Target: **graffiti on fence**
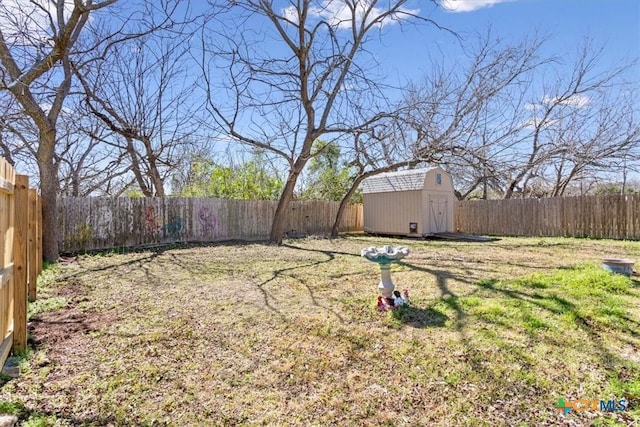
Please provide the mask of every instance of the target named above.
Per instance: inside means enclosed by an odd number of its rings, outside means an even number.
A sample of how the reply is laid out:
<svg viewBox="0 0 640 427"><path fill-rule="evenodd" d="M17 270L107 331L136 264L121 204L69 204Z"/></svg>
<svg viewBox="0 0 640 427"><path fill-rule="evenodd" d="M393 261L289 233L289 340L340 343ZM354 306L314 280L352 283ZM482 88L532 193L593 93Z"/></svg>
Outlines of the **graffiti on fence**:
<svg viewBox="0 0 640 427"><path fill-rule="evenodd" d="M162 227L161 222L157 216L155 210L154 206L149 206L145 208L144 218L145 222L145 228L146 232L150 234L154 234L158 232Z"/></svg>
<svg viewBox="0 0 640 427"><path fill-rule="evenodd" d="M177 237L181 236L183 229L183 223L182 218L178 217L165 224L162 228L163 232L166 237Z"/></svg>
<svg viewBox="0 0 640 427"><path fill-rule="evenodd" d="M93 231L96 238L101 239L108 239L111 234L112 225L113 221L113 217L111 208L107 206L102 206L97 209L94 229Z"/></svg>
<svg viewBox="0 0 640 427"><path fill-rule="evenodd" d="M93 232L89 224L84 223L80 223L75 226L74 231L64 236L64 249L82 250L83 251L87 249L89 243L93 237Z"/></svg>
<svg viewBox="0 0 640 427"><path fill-rule="evenodd" d="M182 218L177 217L164 224L162 218L156 214L155 208L152 206L148 206L145 210L144 216L146 233L156 235L162 232L164 237L181 237L184 227Z"/></svg>
<svg viewBox="0 0 640 427"><path fill-rule="evenodd" d="M216 215L211 208L207 207L201 207L198 212L197 216L200 223L205 233L213 235L221 234L221 225L219 220Z"/></svg>

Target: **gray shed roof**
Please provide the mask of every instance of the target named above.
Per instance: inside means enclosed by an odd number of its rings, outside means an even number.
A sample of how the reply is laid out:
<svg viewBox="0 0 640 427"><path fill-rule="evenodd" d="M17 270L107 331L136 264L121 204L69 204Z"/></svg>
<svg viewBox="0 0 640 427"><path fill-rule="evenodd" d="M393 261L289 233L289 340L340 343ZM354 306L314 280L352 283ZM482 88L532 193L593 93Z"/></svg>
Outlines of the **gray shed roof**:
<svg viewBox="0 0 640 427"><path fill-rule="evenodd" d="M364 180L362 184L364 194L370 193L391 192L417 190L423 190L427 174L432 169L414 169L410 170L384 173L370 177Z"/></svg>

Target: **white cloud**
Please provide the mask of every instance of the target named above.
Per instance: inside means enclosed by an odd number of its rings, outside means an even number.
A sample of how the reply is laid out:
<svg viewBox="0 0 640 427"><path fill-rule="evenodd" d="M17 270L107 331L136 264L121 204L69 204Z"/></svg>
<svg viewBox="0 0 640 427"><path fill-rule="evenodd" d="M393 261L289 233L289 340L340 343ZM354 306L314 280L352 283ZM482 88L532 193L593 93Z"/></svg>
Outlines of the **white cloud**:
<svg viewBox="0 0 640 427"><path fill-rule="evenodd" d="M288 20L292 22L297 23L298 21L298 17L295 6L289 6L283 10L283 16Z"/></svg>
<svg viewBox="0 0 640 427"><path fill-rule="evenodd" d="M562 100L557 97L545 95L540 103L530 103L525 105L525 109L534 113L532 115L528 120L523 123L524 128L529 129L534 129L540 126L544 128L556 125L561 121L556 118L548 118L544 119L537 117L537 114L544 111L544 108L552 106L555 104L557 105L580 109L588 107L591 102L590 97L582 94L576 94Z"/></svg>
<svg viewBox="0 0 640 427"><path fill-rule="evenodd" d="M76 117L80 118L77 111L71 108L67 107L63 105L61 109L61 115L64 116L72 117L76 116ZM46 114L48 114L53 106L53 104L49 102L40 102L39 104L41 108L45 113Z"/></svg>
<svg viewBox="0 0 640 427"><path fill-rule="evenodd" d="M545 96L540 103L530 103L526 104L524 108L527 110L535 111L543 107L557 104L577 108L585 108L591 103L591 99L588 95L576 94L566 98L568 99L561 100L557 97L549 96Z"/></svg>
<svg viewBox="0 0 640 427"><path fill-rule="evenodd" d="M558 102L563 105L578 108L584 108L588 106L590 102L590 98L588 96L580 94L576 94L564 100L560 101L556 98L550 97L545 97L544 102L550 104Z"/></svg>
<svg viewBox="0 0 640 427"><path fill-rule="evenodd" d="M342 28L350 28L353 13L343 0L322 0L321 5L311 9L310 15L327 21L330 25ZM417 15L420 9L409 9L401 8L398 13L384 18L384 19L379 25L383 26L401 20L406 19L411 15ZM355 13L358 24L361 24L367 10L371 7L372 0L362 0L357 3ZM385 13L387 9L374 6L368 16L366 24L375 20ZM298 22L296 7L290 6L283 10L283 15L292 22Z"/></svg>
<svg viewBox="0 0 640 427"><path fill-rule="evenodd" d="M482 8L489 7L494 5L512 0L441 0L441 6L445 9L452 12L469 12L477 10Z"/></svg>

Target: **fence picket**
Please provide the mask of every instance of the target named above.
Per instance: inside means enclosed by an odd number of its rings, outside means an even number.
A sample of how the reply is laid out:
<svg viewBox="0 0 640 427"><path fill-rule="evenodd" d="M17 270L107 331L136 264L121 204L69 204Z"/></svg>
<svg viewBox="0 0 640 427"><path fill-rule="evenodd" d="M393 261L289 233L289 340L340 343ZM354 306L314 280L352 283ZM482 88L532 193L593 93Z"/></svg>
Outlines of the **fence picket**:
<svg viewBox="0 0 640 427"><path fill-rule="evenodd" d="M13 243L14 259L14 298L13 302L14 306L13 349L18 352L26 350L27 340L27 323L28 265L28 218L26 214L28 211L28 188L29 182L27 176L20 175L16 176L14 199L15 221Z"/></svg>

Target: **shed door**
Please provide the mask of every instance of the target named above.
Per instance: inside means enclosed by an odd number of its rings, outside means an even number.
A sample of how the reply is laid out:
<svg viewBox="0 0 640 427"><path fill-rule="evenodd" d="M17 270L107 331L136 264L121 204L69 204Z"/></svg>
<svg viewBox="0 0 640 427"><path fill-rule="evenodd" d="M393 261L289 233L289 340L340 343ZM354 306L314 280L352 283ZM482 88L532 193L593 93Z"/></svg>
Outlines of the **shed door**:
<svg viewBox="0 0 640 427"><path fill-rule="evenodd" d="M430 199L430 203L429 210L430 208L431 228L431 233L439 233L447 231L447 214L448 202L446 197L433 197L433 195Z"/></svg>

